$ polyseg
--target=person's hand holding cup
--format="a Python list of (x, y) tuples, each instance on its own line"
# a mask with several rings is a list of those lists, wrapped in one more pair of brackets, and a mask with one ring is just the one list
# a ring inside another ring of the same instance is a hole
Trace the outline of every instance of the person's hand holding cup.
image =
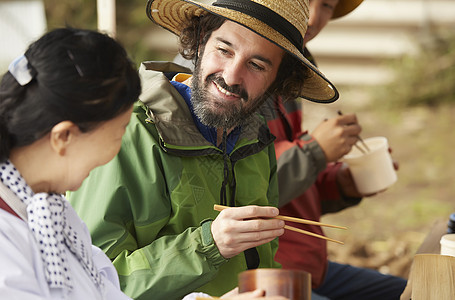
[(350, 172), (358, 191), (363, 195), (371, 195), (385, 190), (397, 181), (397, 176), (392, 158), (389, 151), (388, 140), (384, 137), (372, 137), (364, 140), (366, 147), (360, 143), (355, 147), (352, 148), (350, 152), (343, 157), (341, 161), (346, 163), (349, 167)]

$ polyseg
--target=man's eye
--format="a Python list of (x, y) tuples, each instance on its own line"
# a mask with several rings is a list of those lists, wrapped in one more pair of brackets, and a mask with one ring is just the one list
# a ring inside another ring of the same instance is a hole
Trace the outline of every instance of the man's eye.
[(253, 62), (250, 62), (250, 66), (254, 69), (260, 71), (264, 70), (265, 68)]
[(218, 48), (218, 51), (222, 54), (226, 55), (229, 54), (229, 51), (223, 48)]

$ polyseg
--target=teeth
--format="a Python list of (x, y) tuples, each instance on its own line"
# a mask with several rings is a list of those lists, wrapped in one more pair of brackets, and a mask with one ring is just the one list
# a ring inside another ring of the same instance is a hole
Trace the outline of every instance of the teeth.
[(217, 87), (219, 91), (227, 96), (238, 96), (234, 94), (232, 93), (231, 93), (220, 86), (218, 83), (214, 82)]

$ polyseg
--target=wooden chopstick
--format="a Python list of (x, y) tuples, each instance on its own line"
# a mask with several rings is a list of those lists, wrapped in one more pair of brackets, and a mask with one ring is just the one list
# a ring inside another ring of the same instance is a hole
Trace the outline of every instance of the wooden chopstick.
[[(303, 219), (292, 217), (278, 215), (273, 218), (286, 221), (304, 224), (311, 225), (316, 225), (325, 227), (329, 227), (341, 229), (347, 229), (347, 227), (334, 225), (322, 223), (315, 221)], [(219, 211), (221, 211), (230, 207), (226, 206), (215, 204), (214, 206), (214, 210)]]
[[(314, 221), (290, 217), (279, 215), (273, 218), (278, 219), (285, 221), (295, 222), (304, 224), (315, 225), (323, 226), (342, 229), (347, 229), (347, 227), (340, 226), (327, 224), (322, 223)], [(287, 225), (284, 226), (285, 229), (301, 233), (326, 240), (329, 241), (341, 244), (345, 244), (343, 242), (339, 241), (320, 235), (304, 230)], [(230, 208), (227, 206), (219, 205), (215, 204), (214, 206), (214, 210), (219, 211), (221, 211), (227, 208)]]
[(279, 215), (275, 217), (274, 218), (282, 220), (287, 221), (304, 224), (312, 225), (316, 225), (324, 227), (328, 227), (342, 229), (347, 230), (347, 227), (334, 225), (322, 223), (315, 221), (314, 221), (303, 219), (292, 217)]
[(293, 231), (304, 234), (319, 238), (324, 239), (328, 241), (334, 242), (340, 244), (344, 244), (344, 242), (343, 242), (329, 238), (325, 236), (320, 235), (304, 230), (290, 226), (286, 225), (284, 227), (285, 229)]
[(358, 149), (358, 150), (364, 154), (366, 154), (366, 151), (360, 147), (356, 144), (353, 145)]
[(361, 143), (362, 143), (363, 147), (365, 147), (365, 148), (369, 153), (370, 150), (368, 146), (367, 145), (360, 136), (357, 136)]

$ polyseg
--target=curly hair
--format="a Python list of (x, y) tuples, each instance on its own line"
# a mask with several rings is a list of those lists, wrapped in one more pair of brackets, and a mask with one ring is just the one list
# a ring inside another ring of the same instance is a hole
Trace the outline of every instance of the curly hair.
[(186, 59), (195, 61), (197, 54), (197, 50), (200, 46), (204, 46), (210, 37), (212, 32), (218, 29), (227, 20), (219, 16), (211, 14), (208, 14), (203, 16), (197, 17), (193, 17), (188, 25), (182, 31), (180, 35), (180, 44), (179, 53)]
[[(280, 95), (284, 101), (298, 98), (305, 80), (309, 76), (309, 72), (308, 68), (289, 52), (285, 51), (284, 55), (275, 80), (266, 92), (267, 94)], [(199, 46), (204, 47), (210, 37), (212, 32), (218, 29), (228, 19), (212, 14), (208, 14), (198, 17), (193, 17), (191, 21), (182, 31), (180, 35), (180, 44), (179, 53), (186, 59), (196, 62)]]
[(305, 82), (306, 78), (308, 78), (310, 73), (308, 68), (301, 62), (295, 57), (291, 54), (286, 51), (281, 63), (275, 80), (269, 88), (268, 91), (271, 94), (276, 95), (280, 95), (284, 101), (286, 101), (298, 98)]

